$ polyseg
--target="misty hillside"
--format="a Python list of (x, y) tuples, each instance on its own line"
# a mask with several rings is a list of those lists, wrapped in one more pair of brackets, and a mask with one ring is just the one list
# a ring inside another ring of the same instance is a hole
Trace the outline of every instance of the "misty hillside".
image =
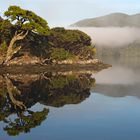
[(122, 57), (129, 57), (127, 58), (131, 57), (130, 58), (134, 57), (132, 58), (138, 57), (136, 58), (140, 57), (140, 43), (136, 41), (137, 42), (134, 42), (126, 46), (110, 48), (108, 47), (97, 47), (96, 49), (98, 58), (99, 57), (108, 56), (112, 56), (119, 57), (117, 56)]
[(71, 26), (80, 27), (111, 27), (109, 26), (116, 27), (123, 27), (127, 26), (132, 27), (140, 27), (140, 14), (130, 15), (125, 14), (121, 13), (114, 13), (109, 15), (108, 15), (95, 18), (87, 19), (79, 21), (71, 25)]

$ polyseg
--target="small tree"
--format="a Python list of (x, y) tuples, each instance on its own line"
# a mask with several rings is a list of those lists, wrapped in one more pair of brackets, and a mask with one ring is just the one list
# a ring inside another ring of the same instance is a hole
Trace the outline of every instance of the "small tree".
[(30, 30), (30, 32), (32, 32), (43, 35), (48, 35), (49, 31), (48, 23), (42, 18), (37, 15), (33, 12), (28, 10), (21, 9), (20, 7), (16, 6), (10, 6), (6, 12), (4, 14), (13, 26), (15, 30), (15, 33), (12, 39), (11, 40), (7, 50), (5, 62), (3, 63), (7, 64), (14, 54), (18, 52), (21, 48), (21, 46), (14, 46), (14, 45), (18, 40), (22, 40), (26, 37)]

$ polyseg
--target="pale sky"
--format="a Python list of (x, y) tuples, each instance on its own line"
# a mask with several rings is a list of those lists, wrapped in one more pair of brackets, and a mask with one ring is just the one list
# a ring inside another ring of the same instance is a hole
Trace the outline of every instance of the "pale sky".
[(0, 0), (0, 16), (2, 16), (4, 11), (11, 5), (16, 5), (20, 6), (25, 9), (27, 9), (33, 11), (40, 16), (46, 19), (51, 27), (56, 26), (67, 26), (77, 21), (87, 18), (92, 18), (108, 14), (116, 12), (122, 12), (128, 14), (133, 14), (140, 13), (140, 0)]

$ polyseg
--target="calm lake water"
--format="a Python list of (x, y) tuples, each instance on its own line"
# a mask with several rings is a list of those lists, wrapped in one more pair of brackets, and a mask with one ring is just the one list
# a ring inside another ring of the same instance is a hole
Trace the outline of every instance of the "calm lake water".
[[(126, 140), (136, 140), (140, 139), (140, 67), (139, 58), (123, 59), (118, 59), (106, 58), (104, 61), (114, 66), (112, 67), (93, 74), (87, 73), (83, 74), (79, 73), (47, 73), (39, 75), (4, 75), (0, 77), (0, 140), (36, 140), (40, 139), (53, 140)], [(27, 109), (25, 110), (25, 105)]]

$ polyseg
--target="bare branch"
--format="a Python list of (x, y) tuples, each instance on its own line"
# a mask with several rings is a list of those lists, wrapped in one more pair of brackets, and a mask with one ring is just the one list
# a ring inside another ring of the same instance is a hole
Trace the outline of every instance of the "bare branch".
[(18, 34), (16, 35), (19, 36), (20, 36), (25, 32), (23, 31)]
[[(28, 29), (25, 33), (23, 31), (12, 38), (12, 39), (8, 48), (6, 56), (6, 59), (4, 63), (5, 64), (9, 63), (7, 62), (10, 61), (13, 55), (14, 54), (18, 52), (21, 48), (21, 46), (16, 48), (17, 49), (13, 49), (13, 47), (14, 43), (18, 40), (21, 40), (25, 38), (28, 33)], [(24, 34), (23, 35), (23, 33), (24, 33)]]
[(8, 77), (6, 74), (5, 78), (7, 87), (7, 89), (9, 96), (10, 99), (15, 108), (19, 107), (21, 109), (26, 109), (26, 107), (23, 103), (23, 102), (20, 101), (15, 99), (14, 95), (15, 93), (13, 91), (17, 92), (20, 96), (20, 91), (17, 89), (18, 88), (14, 86), (12, 82)]
[(16, 36), (16, 38), (17, 40), (21, 40), (25, 38), (27, 35), (29, 31), (27, 30), (25, 34), (23, 34), (24, 32), (23, 31)]
[(47, 73), (41, 73), (40, 78), (43, 79), (51, 81), (51, 78), (50, 78), (44, 75)]
[(13, 55), (17, 53), (21, 48), (21, 46), (17, 47), (13, 50)]

